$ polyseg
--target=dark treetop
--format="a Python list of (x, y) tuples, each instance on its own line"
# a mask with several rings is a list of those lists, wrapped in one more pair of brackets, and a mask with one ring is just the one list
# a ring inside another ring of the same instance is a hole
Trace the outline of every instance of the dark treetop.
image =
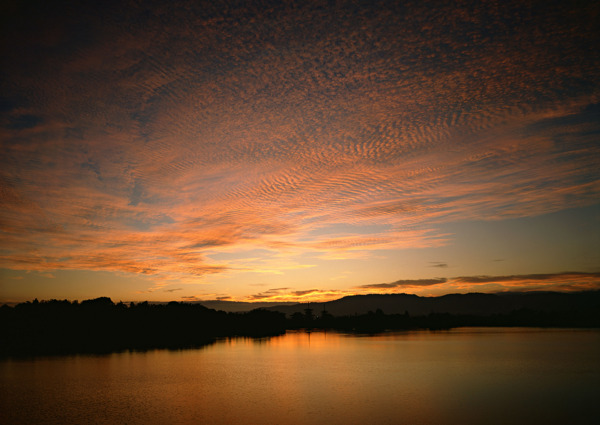
[(326, 303), (274, 307), (241, 313), (218, 311), (198, 304), (171, 302), (167, 304), (131, 303), (113, 303), (110, 298), (104, 297), (80, 302), (63, 300), (37, 301), (22, 303), (12, 307), (5, 305), (0, 308), (0, 355), (27, 355), (87, 352), (110, 352), (130, 349), (177, 348), (196, 347), (211, 343), (217, 338), (236, 336), (263, 337), (281, 334), (288, 329), (329, 329), (342, 331), (371, 333), (390, 330), (427, 329), (444, 329), (466, 326), (600, 327), (600, 291), (573, 293), (458, 294), (427, 298), (404, 294), (353, 296)]

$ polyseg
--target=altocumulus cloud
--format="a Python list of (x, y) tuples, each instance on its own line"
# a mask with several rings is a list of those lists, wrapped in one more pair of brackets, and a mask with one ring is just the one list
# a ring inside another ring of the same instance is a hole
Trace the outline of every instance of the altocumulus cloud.
[[(482, 220), (529, 216), (598, 202), (600, 192), (597, 166), (600, 150), (597, 140), (600, 68), (597, 2), (464, 1), (459, 4), (421, 1), (344, 2), (252, 2), (235, 7), (209, 2), (184, 0), (166, 8), (161, 1), (71, 5), (68, 14), (60, 4), (29, 15), (24, 7), (11, 8), (3, 38), (2, 116), (0, 120), (0, 267), (45, 271), (57, 269), (110, 270), (192, 282), (206, 275), (240, 271), (225, 261), (213, 261), (206, 253), (257, 248), (300, 256), (309, 252), (325, 258), (349, 258), (379, 250), (442, 246), (449, 242), (439, 225), (456, 220)], [(441, 278), (381, 284), (396, 287), (441, 285)], [(314, 230), (339, 224), (351, 229), (343, 235), (317, 235)], [(352, 232), (352, 226), (379, 225), (370, 234)], [(279, 294), (276, 289), (252, 296), (258, 299)], [(262, 264), (247, 264), (243, 271), (264, 268)]]

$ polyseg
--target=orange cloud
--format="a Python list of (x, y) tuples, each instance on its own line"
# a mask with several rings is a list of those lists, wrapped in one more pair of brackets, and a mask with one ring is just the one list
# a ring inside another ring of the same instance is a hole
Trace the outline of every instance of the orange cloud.
[(447, 278), (437, 278), (433, 279), (426, 279), (404, 280), (400, 280), (390, 283), (372, 284), (362, 285), (358, 288), (363, 289), (369, 289), (367, 290), (376, 289), (405, 288), (417, 287), (426, 286), (439, 285), (447, 282)]
[(594, 290), (600, 289), (600, 273), (565, 272), (563, 273), (539, 274), (501, 276), (464, 276), (445, 278), (404, 280), (388, 283), (362, 285), (356, 288), (359, 291), (382, 293), (397, 293), (401, 292), (414, 293), (421, 295), (438, 295), (448, 293), (485, 292), (522, 291), (571, 291)]
[[(251, 271), (275, 273), (315, 266), (300, 259), (306, 253), (320, 260), (374, 258), (379, 251), (439, 247), (453, 242), (441, 229), (444, 223), (469, 220), (494, 220), (537, 215), (596, 203), (600, 195), (598, 131), (599, 64), (595, 53), (595, 5), (552, 4), (531, 15), (517, 0), (501, 7), (485, 2), (466, 11), (451, 4), (438, 5), (435, 12), (427, 4), (406, 4), (408, 12), (365, 5), (336, 9), (336, 20), (328, 19), (329, 5), (282, 5), (275, 11), (257, 6), (185, 16), (125, 5), (118, 20), (109, 10), (47, 11), (51, 16), (31, 21), (17, 15), (23, 25), (9, 28), (1, 87), (3, 115), (0, 119), (0, 268), (47, 271), (58, 269), (108, 270), (190, 282), (208, 275)], [(213, 260), (218, 254), (260, 249), (280, 255), (244, 260)], [(481, 283), (448, 280), (455, 288)], [(268, 296), (317, 296), (318, 294), (262, 294)], [(335, 234), (318, 233), (329, 226), (341, 229)], [(513, 281), (487, 282), (507, 287)], [(84, 38), (77, 28), (87, 28)]]

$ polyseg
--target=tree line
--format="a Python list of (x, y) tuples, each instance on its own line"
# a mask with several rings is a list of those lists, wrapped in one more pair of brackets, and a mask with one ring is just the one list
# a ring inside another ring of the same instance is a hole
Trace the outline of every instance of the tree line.
[(334, 316), (325, 311), (315, 312), (309, 308), (293, 314), (288, 318), (281, 312), (258, 309), (242, 313), (231, 313), (210, 309), (198, 304), (171, 302), (167, 304), (133, 303), (113, 303), (110, 298), (102, 297), (81, 302), (63, 300), (37, 301), (22, 303), (12, 307), (5, 305), (0, 308), (0, 355), (26, 355), (92, 352), (97, 353), (127, 350), (143, 350), (157, 348), (180, 348), (197, 347), (214, 342), (217, 338), (238, 336), (253, 337), (263, 337), (279, 335), (290, 329), (327, 329), (345, 332), (374, 333), (390, 330), (410, 330), (423, 329), (438, 330), (469, 326), (595, 327), (600, 327), (600, 311), (598, 307), (590, 309), (552, 312), (529, 309), (518, 309), (506, 314), (476, 315), (441, 313), (413, 316), (407, 314), (386, 314), (380, 309), (363, 314), (343, 316)]
[(128, 349), (139, 350), (155, 348), (175, 348), (196, 347), (211, 343), (218, 337), (243, 336), (258, 337), (276, 335), (285, 332), (287, 322), (283, 313), (259, 310), (243, 313), (229, 313), (209, 309), (199, 304), (172, 302), (165, 304), (151, 304), (147, 302), (125, 304), (121, 302), (115, 304), (108, 298), (103, 297), (82, 302), (63, 300), (37, 301), (22, 303), (12, 307), (5, 305), (0, 308), (0, 354), (57, 354), (79, 352), (110, 352)]
[(517, 327), (600, 328), (600, 306), (589, 309), (558, 311), (549, 311), (526, 308), (520, 308), (507, 313), (485, 315), (463, 314), (432, 312), (428, 314), (411, 316), (408, 312), (401, 314), (386, 314), (380, 309), (363, 314), (339, 316), (334, 316), (325, 311), (314, 314), (312, 309), (306, 309), (304, 313), (294, 313), (288, 321), (288, 329), (329, 329), (346, 332), (369, 333), (375, 333), (393, 330), (416, 330), (420, 329), (435, 330), (446, 330), (459, 327)]

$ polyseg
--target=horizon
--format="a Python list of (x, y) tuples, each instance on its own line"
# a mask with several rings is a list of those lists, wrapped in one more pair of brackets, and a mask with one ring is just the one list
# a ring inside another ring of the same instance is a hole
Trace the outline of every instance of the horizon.
[(0, 92), (0, 304), (40, 299), (92, 299), (100, 297), (147, 301), (325, 302), (351, 295), (397, 293), (431, 296), (470, 293), (600, 290), (600, 58), (596, 3), (523, 4), (516, 0), (495, 3), (467, 0), (458, 4), (383, 1), (361, 4), (350, 2), (253, 2), (247, 5), (215, 4), (184, 0), (168, 7), (161, 2), (109, 2), (100, 4), (17, 2), (6, 6), (2, 34), (2, 64)]
[(185, 304), (220, 303), (243, 304), (271, 305), (276, 306), (280, 305), (317, 304), (323, 304), (340, 300), (351, 297), (384, 296), (412, 296), (420, 298), (438, 298), (456, 295), (508, 295), (512, 294), (516, 295), (531, 294), (578, 294), (595, 292), (599, 292), (600, 289), (585, 289), (576, 291), (559, 291), (539, 290), (519, 291), (485, 292), (474, 292), (448, 293), (440, 295), (419, 295), (411, 293), (368, 293), (345, 295), (335, 299), (331, 299), (324, 301), (239, 301), (211, 299), (186, 301), (172, 299), (164, 301), (134, 300), (114, 300), (110, 297), (104, 296), (81, 300), (77, 299), (40, 299), (36, 298), (20, 302), (4, 302), (0, 301), (0, 306), (5, 305), (13, 308), (16, 304), (37, 302), (42, 303), (56, 301), (60, 302), (65, 301), (72, 303), (80, 303), (84, 301), (91, 301), (99, 299), (108, 299), (114, 304), (128, 304), (132, 303), (137, 304), (145, 303), (152, 304), (167, 304), (173, 302)]

